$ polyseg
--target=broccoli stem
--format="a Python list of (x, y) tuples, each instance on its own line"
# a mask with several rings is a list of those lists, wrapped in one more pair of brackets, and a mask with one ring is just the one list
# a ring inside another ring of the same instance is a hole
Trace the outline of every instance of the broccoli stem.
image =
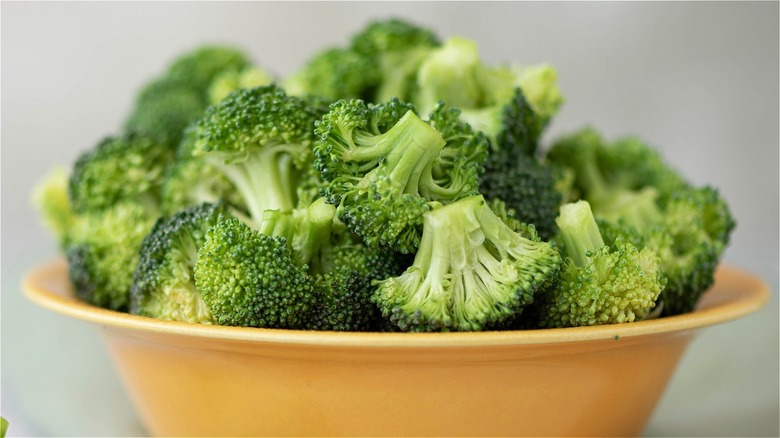
[(559, 228), (560, 237), (563, 243), (565, 252), (579, 268), (587, 265), (588, 255), (600, 248), (604, 247), (605, 244), (593, 215), (590, 205), (587, 201), (582, 200), (577, 202), (562, 205), (560, 209), (560, 213), (556, 221)]
[(256, 222), (260, 222), (265, 210), (291, 211), (294, 207), (295, 193), (295, 176), (292, 170), (293, 165), (289, 154), (297, 152), (301, 146), (297, 145), (283, 145), (269, 146), (251, 154), (242, 161), (226, 161), (223, 157), (217, 156), (211, 159), (211, 163), (221, 170), (225, 175), (235, 186), (245, 200), (251, 217)]

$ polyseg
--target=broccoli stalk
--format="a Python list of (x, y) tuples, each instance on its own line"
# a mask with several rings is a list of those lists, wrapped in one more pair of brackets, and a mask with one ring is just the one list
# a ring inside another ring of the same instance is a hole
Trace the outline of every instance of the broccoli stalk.
[(559, 254), (550, 243), (530, 239), (513, 230), (492, 211), (482, 196), (477, 195), (431, 210), (425, 214), (422, 238), (412, 266), (399, 276), (380, 281), (373, 298), (385, 316), (405, 331), (470, 331), (499, 327), (512, 321), (532, 301), (535, 291), (555, 276), (561, 262)]
[(610, 248), (605, 242), (587, 200), (562, 205), (557, 222), (560, 231), (557, 241), (561, 244), (565, 258), (557, 281), (549, 288), (539, 295), (539, 300), (534, 306), (540, 327), (556, 327), (579, 326), (629, 322), (645, 318), (655, 306), (658, 298), (666, 283), (666, 279), (661, 273), (656, 254), (649, 248), (639, 249), (630, 243), (617, 239)]

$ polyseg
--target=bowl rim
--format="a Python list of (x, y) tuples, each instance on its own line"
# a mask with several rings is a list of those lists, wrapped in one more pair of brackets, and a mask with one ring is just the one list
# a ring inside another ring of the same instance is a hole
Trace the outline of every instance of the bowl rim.
[(471, 332), (423, 333), (339, 332), (221, 326), (162, 320), (100, 308), (83, 302), (74, 296), (68, 278), (66, 261), (62, 257), (42, 263), (29, 270), (23, 278), (22, 286), (25, 296), (37, 305), (57, 313), (110, 328), (141, 332), (176, 335), (215, 340), (229, 340), (261, 343), (375, 348), (396, 348), (469, 347), (540, 344), (611, 340), (693, 330), (737, 319), (760, 310), (770, 300), (770, 290), (766, 282), (747, 271), (731, 266), (721, 265), (716, 272), (715, 283), (704, 295), (695, 311), (686, 314), (629, 323), (565, 328)]

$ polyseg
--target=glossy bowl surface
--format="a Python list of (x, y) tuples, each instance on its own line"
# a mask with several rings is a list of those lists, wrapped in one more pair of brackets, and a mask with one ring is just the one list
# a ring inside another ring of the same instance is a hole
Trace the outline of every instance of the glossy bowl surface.
[(631, 436), (641, 434), (687, 345), (699, 329), (754, 313), (770, 299), (768, 285), (747, 272), (726, 266), (719, 269), (714, 287), (704, 295), (695, 313), (626, 324), (577, 328), (466, 333), (335, 333), (212, 326), (164, 321), (100, 309), (81, 302), (73, 296), (64, 261), (56, 260), (33, 269), (25, 278), (24, 289), (29, 299), (48, 309), (101, 326), (106, 343), (139, 414), (152, 434), (164, 436), (315, 436), (334, 435), (371, 436)]

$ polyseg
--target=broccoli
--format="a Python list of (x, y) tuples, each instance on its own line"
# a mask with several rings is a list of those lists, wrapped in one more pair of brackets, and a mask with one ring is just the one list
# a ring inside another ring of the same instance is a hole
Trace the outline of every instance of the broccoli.
[(666, 205), (661, 226), (662, 231), (656, 230), (648, 233), (647, 244), (662, 254), (661, 269), (670, 281), (661, 296), (664, 307), (663, 315), (673, 315), (692, 311), (702, 294), (713, 284), (715, 271), (726, 247), (736, 223), (727, 204), (716, 189), (709, 186), (678, 191), (672, 194)]
[(664, 316), (692, 311), (701, 294), (714, 282), (714, 273), (735, 223), (727, 204), (712, 187), (694, 187), (662, 160), (662, 156), (637, 138), (629, 137), (607, 144), (593, 128), (587, 128), (555, 142), (547, 155), (550, 160), (573, 171), (575, 187), (592, 206), (594, 214), (611, 235), (620, 236), (639, 247), (646, 246), (656, 251), (661, 271), (669, 282), (661, 296)]
[(157, 217), (139, 204), (130, 202), (120, 202), (104, 210), (87, 212), (77, 216), (76, 222), (69, 231), (69, 238), (65, 251), (69, 267), (69, 276), (78, 297), (91, 304), (115, 310), (126, 310), (130, 300), (130, 291), (133, 281), (133, 272), (139, 260), (138, 251), (144, 238), (152, 229)]
[(223, 71), (213, 79), (207, 91), (209, 105), (213, 105), (217, 104), (232, 92), (238, 89), (254, 88), (261, 86), (269, 85), (274, 82), (275, 78), (271, 73), (260, 67), (256, 66), (249, 66), (242, 69), (232, 69)]
[(193, 270), (197, 259), (198, 249), (204, 244), (207, 229), (230, 217), (227, 207), (221, 203), (212, 204), (206, 203), (185, 209), (169, 217), (160, 218), (141, 244), (138, 264), (133, 275), (133, 282), (130, 292), (130, 313), (162, 319), (209, 324), (214, 322), (212, 315), (196, 289)]
[(374, 91), (380, 81), (380, 75), (379, 66), (370, 58), (347, 48), (333, 47), (324, 50), (315, 55), (302, 69), (284, 80), (283, 87), (289, 94), (297, 96), (316, 95), (332, 101), (356, 98), (371, 99)]
[(215, 321), (221, 325), (300, 329), (304, 328), (315, 302), (312, 280), (305, 268), (297, 264), (285, 238), (268, 236), (256, 231), (234, 217), (220, 222), (207, 231), (204, 243), (199, 249), (194, 269), (195, 285), (203, 300), (208, 306)]
[(409, 100), (414, 93), (417, 86), (415, 78), (419, 65), (432, 49), (440, 45), (439, 39), (433, 31), (405, 20), (397, 18), (373, 21), (351, 37), (350, 50), (367, 58), (369, 63), (378, 67), (379, 73), (378, 83), (368, 99), (373, 102), (384, 102), (394, 98), (402, 100)]
[(561, 264), (560, 254), (551, 243), (529, 238), (515, 231), (490, 209), (489, 205), (480, 194), (431, 210), (425, 214), (422, 238), (413, 263), (403, 274), (380, 281), (373, 298), (385, 316), (405, 331), (470, 331), (501, 327), (512, 322), (534, 298), (536, 291), (554, 278)]
[(659, 205), (672, 194), (689, 186), (687, 182), (663, 160), (658, 152), (636, 138), (627, 137), (608, 144), (598, 132), (591, 128), (585, 128), (575, 133), (565, 136), (555, 141), (546, 155), (547, 160), (557, 165), (571, 170), (574, 175), (574, 188), (588, 201), (597, 217), (615, 221), (620, 218), (636, 226), (642, 227), (660, 221)]
[(338, 218), (373, 247), (382, 246), (406, 253), (414, 252), (418, 243), (423, 214), (436, 205), (449, 203), (477, 192), (477, 180), (488, 141), (468, 126), (459, 122), (456, 111), (437, 107), (427, 124), (416, 114), (412, 105), (392, 99), (384, 104), (367, 104), (361, 100), (339, 101), (333, 105), (331, 111), (322, 118), (315, 131), (318, 136), (314, 149), (316, 158), (314, 163), (326, 185), (323, 192), (328, 202), (336, 205)]
[(543, 130), (564, 102), (557, 84), (557, 73), (551, 66), (543, 64), (524, 68), (500, 66), (487, 66), (481, 61), (476, 42), (460, 37), (454, 37), (445, 41), (443, 45), (429, 53), (422, 63), (417, 74), (418, 91), (411, 100), (423, 112), (430, 110), (441, 101), (460, 110), (462, 119), (488, 136), (494, 149), (508, 148), (530, 155), (534, 155)]
[(144, 136), (131, 134), (104, 138), (93, 148), (81, 154), (72, 168), (69, 184), (69, 197), (74, 211), (79, 213), (87, 211), (100, 211), (111, 207), (119, 202), (136, 202), (153, 212), (159, 211), (159, 194), (166, 168), (173, 159), (173, 152), (156, 141)]
[(220, 171), (234, 185), (253, 220), (259, 223), (264, 211), (269, 209), (292, 210), (296, 205), (296, 186), (305, 168), (311, 165), (314, 123), (322, 116), (320, 107), (307, 100), (287, 95), (282, 89), (274, 85), (236, 90), (218, 104), (209, 108), (194, 128), (197, 132), (192, 154)]
[(334, 246), (329, 267), (315, 277), (314, 288), (317, 299), (313, 313), (306, 327), (312, 330), (350, 331), (371, 331), (380, 328), (384, 321), (377, 307), (371, 299), (376, 287), (373, 282), (401, 274), (410, 263), (406, 256), (376, 248), (371, 248), (353, 240), (343, 240)]
[(149, 83), (139, 92), (133, 107), (124, 124), (125, 131), (152, 138), (166, 145), (170, 149), (175, 150), (181, 138), (183, 129), (193, 120), (199, 117), (207, 107), (206, 103), (202, 96), (201, 91), (194, 89), (188, 84), (176, 79), (163, 77), (154, 80)]
[(237, 48), (221, 45), (205, 45), (180, 55), (170, 63), (164, 76), (184, 83), (200, 93), (205, 102), (208, 90), (215, 78), (226, 71), (241, 70), (251, 65), (247, 55)]
[(33, 204), (39, 211), (46, 225), (56, 238), (61, 249), (66, 249), (70, 234), (76, 220), (76, 215), (73, 211), (68, 192), (69, 176), (69, 170), (61, 167), (53, 168), (35, 187), (33, 194)]
[(559, 233), (556, 239), (564, 256), (564, 261), (556, 282), (537, 295), (538, 299), (533, 312), (539, 326), (544, 328), (582, 326), (631, 322), (645, 318), (655, 306), (658, 298), (666, 283), (666, 278), (662, 275), (656, 253), (648, 247), (640, 248), (618, 238), (609, 245), (605, 242), (587, 200), (562, 205), (557, 220)]

